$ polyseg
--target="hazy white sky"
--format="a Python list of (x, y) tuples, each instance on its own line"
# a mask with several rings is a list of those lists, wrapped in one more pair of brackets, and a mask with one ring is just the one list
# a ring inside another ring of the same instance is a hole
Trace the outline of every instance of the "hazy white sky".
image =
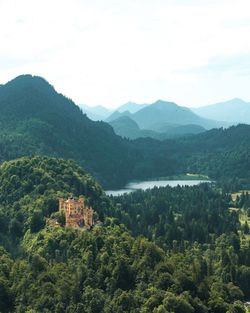
[(44, 77), (60, 92), (71, 98), (77, 103), (85, 103), (91, 105), (101, 104), (112, 108), (130, 100), (140, 103), (149, 103), (159, 99), (174, 101), (179, 104), (189, 106), (199, 106), (238, 97), (250, 101), (250, 0), (49, 0), (0, 0), (0, 83), (4, 83), (19, 75), (28, 73)]

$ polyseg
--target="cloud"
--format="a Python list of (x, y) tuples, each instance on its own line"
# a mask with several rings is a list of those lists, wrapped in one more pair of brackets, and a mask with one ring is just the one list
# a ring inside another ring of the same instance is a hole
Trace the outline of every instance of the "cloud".
[[(201, 92), (209, 88), (214, 97), (221, 96), (215, 89), (212, 80), (207, 80), (205, 76), (223, 75), (224, 83), (234, 87), (235, 96), (241, 97), (244, 75), (248, 75), (250, 47), (248, 21), (250, 17), (249, 0), (184, 0), (76, 0), (72, 1), (64, 0), (36, 0), (0, 0), (0, 38), (1, 42), (0, 59), (0, 82), (3, 83), (22, 73), (29, 73), (43, 76), (53, 84), (57, 89), (77, 102), (115, 106), (130, 99), (140, 102), (147, 102), (161, 98), (189, 103), (202, 101), (203, 96), (209, 102), (209, 92)], [(230, 75), (241, 76), (239, 82), (230, 80)], [(226, 95), (226, 88), (221, 88), (222, 96)]]
[(212, 74), (217, 75), (221, 73), (229, 73), (240, 76), (245, 75), (250, 75), (250, 53), (240, 53), (242, 54), (228, 55), (221, 55), (210, 58), (206, 64), (202, 66), (187, 69), (183, 70), (174, 71), (174, 73), (179, 74), (192, 74), (203, 75)]
[(250, 53), (241, 53), (243, 54), (239, 54), (230, 56), (221, 56), (212, 58), (207, 66), (208, 67), (203, 68), (202, 71), (208, 70), (208, 71), (216, 73), (220, 72), (224, 72), (233, 73), (236, 75), (250, 75)]

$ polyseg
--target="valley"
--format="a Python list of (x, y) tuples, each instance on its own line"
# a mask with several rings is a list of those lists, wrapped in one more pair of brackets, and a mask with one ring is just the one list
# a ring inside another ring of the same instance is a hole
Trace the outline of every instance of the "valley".
[[(120, 188), (132, 180), (141, 180), (182, 174), (186, 172), (193, 172), (207, 175), (214, 180), (235, 177), (237, 184), (247, 185), (249, 176), (250, 126), (242, 124), (223, 129), (223, 128), (214, 129), (191, 136), (182, 136), (178, 138), (166, 139), (161, 141), (147, 137), (131, 140), (117, 136), (111, 126), (104, 122), (95, 122), (87, 118), (75, 104), (69, 99), (60, 94), (47, 82), (43, 78), (29, 75), (21, 75), (0, 88), (0, 161), (9, 160), (28, 155), (46, 155), (62, 157), (66, 159), (72, 159), (85, 168), (106, 188)], [(156, 103), (156, 107), (162, 107), (165, 103)], [(147, 110), (148, 106), (141, 110)]]
[[(0, 311), (4, 313), (101, 312), (153, 313), (164, 312), (188, 313), (231, 312), (245, 312), (245, 304), (250, 298), (249, 212), (250, 206), (248, 192), (234, 193), (250, 189), (250, 126), (242, 124), (225, 128), (212, 129), (199, 133), (158, 140), (148, 137), (131, 140), (117, 135), (108, 123), (91, 121), (71, 100), (61, 95), (44, 78), (23, 75), (0, 87), (0, 159)], [(115, 193), (104, 192), (104, 188), (119, 189)]]
[(0, 2), (0, 36), (1, 40), (0, 61), (0, 313), (250, 313), (250, 54), (249, 36), (250, 26), (250, 0), (229, 1), (197, 0), (184, 1), (160, 0), (135, 1), (101, 0), (89, 1), (10, 0)]
[[(242, 217), (238, 214), (239, 210), (246, 210), (249, 206), (249, 197), (245, 193), (236, 199), (208, 184), (192, 186), (162, 187), (145, 190), (138, 190), (133, 193), (111, 198), (106, 196), (99, 184), (87, 173), (74, 162), (56, 158), (35, 156), (6, 162), (0, 166), (0, 246), (0, 279), (1, 286), (0, 305), (2, 312), (24, 312), (28, 310), (55, 312), (59, 309), (74, 312), (83, 308), (93, 312), (110, 311), (111, 306), (117, 311), (134, 312), (139, 308), (146, 312), (161, 310), (165, 307), (178, 312), (227, 312), (227, 310), (244, 312), (244, 304), (249, 298), (249, 242), (246, 228), (238, 222)], [(57, 227), (45, 223), (45, 218), (50, 216), (59, 218), (58, 211), (59, 199), (73, 195), (82, 194), (95, 211), (94, 219), (103, 222), (89, 231), (83, 231), (73, 227)], [(228, 209), (232, 204), (240, 209), (236, 210)]]

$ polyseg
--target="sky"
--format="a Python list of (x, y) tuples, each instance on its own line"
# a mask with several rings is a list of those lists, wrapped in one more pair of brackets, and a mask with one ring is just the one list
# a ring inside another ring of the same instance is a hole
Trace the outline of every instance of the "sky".
[(22, 74), (30, 74), (42, 76), (54, 86), (56, 90), (70, 98), (77, 104), (100, 105), (113, 108), (130, 101), (141, 103), (151, 103), (159, 99), (170, 101), (189, 107), (205, 105), (228, 100), (237, 97), (250, 102), (250, 0), (244, 0), (70, 0), (0, 0), (0, 85)]

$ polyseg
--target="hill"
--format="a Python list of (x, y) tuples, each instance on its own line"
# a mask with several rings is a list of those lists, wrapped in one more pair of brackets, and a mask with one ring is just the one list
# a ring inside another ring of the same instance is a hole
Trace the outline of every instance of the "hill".
[(93, 107), (81, 104), (78, 106), (81, 108), (82, 112), (86, 114), (88, 117), (90, 119), (94, 121), (99, 121), (103, 120), (104, 121), (111, 113), (112, 115), (113, 110), (107, 109), (106, 107), (102, 106), (95, 106)]
[[(123, 186), (129, 181), (136, 179), (146, 179), (174, 175), (192, 171), (209, 175), (215, 179), (223, 177), (234, 177), (248, 179), (249, 167), (249, 141), (250, 126), (242, 125), (223, 130), (223, 129), (214, 130), (186, 138), (160, 141), (149, 138), (140, 138), (133, 141), (122, 138), (115, 134), (111, 126), (103, 122), (94, 122), (87, 118), (71, 100), (56, 92), (54, 88), (43, 79), (29, 75), (24, 75), (17, 78), (4, 85), (0, 89), (0, 162), (23, 156), (34, 155), (45, 155), (56, 156), (74, 160), (92, 174), (106, 188), (113, 188)], [(146, 110), (148, 107), (136, 113)]]
[(134, 113), (138, 111), (147, 106), (149, 105), (147, 104), (138, 104), (130, 101), (130, 102), (125, 103), (127, 104), (122, 105), (116, 109), (116, 111), (121, 112), (129, 111), (130, 113)]
[(0, 167), (0, 243), (15, 253), (12, 249), (11, 239), (15, 237), (14, 244), (29, 229), (36, 231), (44, 227), (44, 218), (49, 216), (53, 213), (58, 211), (58, 201), (59, 197), (66, 197), (72, 195), (84, 195), (89, 203), (93, 206), (94, 210), (101, 213), (100, 218), (103, 214), (100, 210), (101, 205), (105, 200), (105, 196), (103, 191), (99, 184), (84, 170), (74, 162), (50, 157), (34, 156), (36, 157), (24, 157), (16, 160), (4, 162)]
[(100, 198), (103, 193), (103, 190), (93, 177), (73, 161), (59, 158), (40, 156), (31, 156), (29, 157), (23, 157), (15, 160), (7, 161), (1, 164), (0, 169), (0, 203), (6, 205), (11, 205), (18, 201), (26, 201), (28, 196), (29, 197), (34, 200), (37, 196), (49, 196), (47, 189), (51, 190), (56, 194), (60, 193), (73, 194), (78, 194), (95, 199)]
[(202, 118), (194, 113), (188, 108), (179, 106), (175, 103), (158, 100), (158, 101), (135, 113), (132, 117), (142, 129), (149, 129), (157, 131), (164, 131), (164, 126), (167, 127), (173, 125), (186, 125), (193, 124), (201, 126), (207, 129), (222, 126), (222, 124), (218, 122)]
[(250, 124), (250, 103), (237, 98), (224, 102), (214, 104), (197, 108), (196, 109), (192, 109), (195, 113), (206, 118), (212, 119), (216, 119), (232, 123), (243, 123)]
[(219, 128), (221, 129), (215, 129), (187, 138), (180, 138), (179, 143), (182, 147), (182, 153), (185, 155), (187, 172), (199, 173), (203, 173), (215, 179), (224, 179), (231, 182), (231, 188), (241, 188), (237, 184), (241, 178), (243, 184), (246, 188), (250, 188), (250, 125), (241, 124), (237, 126), (233, 126), (227, 129)]
[(117, 135), (128, 138), (133, 139), (148, 137), (153, 138), (159, 140), (164, 140), (168, 138), (176, 138), (193, 134), (197, 134), (206, 131), (202, 126), (195, 125), (167, 126), (164, 127), (163, 132), (158, 132), (144, 129), (140, 129), (137, 123), (128, 116), (121, 116), (116, 119), (109, 122), (112, 127)]
[(29, 75), (22, 75), (2, 86), (0, 90), (0, 161), (9, 160), (22, 156), (35, 154), (56, 156), (75, 160), (89, 171), (103, 184), (107, 187), (122, 185), (133, 178), (157, 176), (160, 171), (166, 174), (173, 173), (175, 161), (159, 166), (155, 159), (162, 159), (166, 157), (165, 148), (160, 145), (156, 144), (154, 153), (147, 148), (147, 143), (139, 149), (134, 142), (123, 139), (115, 134), (111, 126), (103, 122), (95, 122), (87, 118), (75, 104), (71, 100), (56, 92), (54, 88), (47, 82), (43, 78)]
[(136, 122), (133, 120), (128, 116), (121, 116), (109, 122), (109, 123), (112, 127), (117, 135), (128, 138), (133, 139), (141, 137), (143, 137), (140, 129)]
[[(69, 313), (84, 312), (94, 313), (125, 312), (158, 312), (202, 313), (213, 312), (244, 312), (243, 300), (249, 299), (249, 282), (250, 274), (248, 246), (241, 242), (242, 230), (236, 213), (228, 209), (230, 199), (228, 195), (214, 190), (207, 185), (191, 187), (162, 188), (139, 192), (114, 199), (107, 199), (98, 185), (85, 171), (73, 162), (60, 159), (44, 157), (30, 157), (4, 163), (0, 168), (0, 310), (4, 313), (37, 312), (65, 312)], [(56, 214), (58, 207), (58, 197), (83, 193), (103, 215), (103, 224), (95, 227), (90, 231), (84, 231), (68, 227), (46, 225), (44, 218)], [(120, 223), (125, 223), (129, 229)]]
[[(215, 128), (223, 126), (230, 126), (225, 122), (221, 122), (204, 118), (196, 114), (188, 108), (179, 106), (175, 103), (159, 100), (154, 103), (146, 106), (132, 114), (129, 110), (121, 112), (116, 111), (109, 116), (106, 120), (109, 123), (122, 117), (127, 116), (135, 122), (141, 130), (154, 131), (156, 133), (149, 133), (150, 137), (159, 139), (173, 137), (182, 135), (199, 133), (207, 129)], [(127, 137), (134, 138), (136, 137), (130, 137), (130, 132), (134, 133), (134, 129), (130, 130), (126, 126), (126, 131), (122, 133)], [(140, 133), (141, 136), (144, 137), (144, 133)], [(159, 137), (157, 133), (163, 133)], [(117, 126), (118, 122), (115, 123)]]
[(126, 111), (120, 112), (116, 110), (117, 111), (115, 111), (109, 116), (108, 117), (105, 121), (107, 122), (111, 122), (118, 119), (118, 118), (125, 117), (132, 117), (132, 112), (131, 114), (128, 110)]
[[(25, 75), (16, 78), (2, 87), (0, 91), (0, 100), (1, 148), (1, 160), (12, 159), (23, 155), (38, 154), (55, 155), (64, 157), (74, 159), (81, 163), (86, 165), (87, 169), (99, 176), (99, 168), (104, 170), (108, 167), (112, 167), (127, 149), (125, 142), (115, 135), (112, 129), (109, 125), (102, 122), (94, 122), (87, 118), (71, 100), (56, 92), (53, 87), (42, 78), (29, 75)], [(112, 152), (113, 148), (117, 150), (112, 158)], [(107, 154), (110, 155), (107, 159)]]

